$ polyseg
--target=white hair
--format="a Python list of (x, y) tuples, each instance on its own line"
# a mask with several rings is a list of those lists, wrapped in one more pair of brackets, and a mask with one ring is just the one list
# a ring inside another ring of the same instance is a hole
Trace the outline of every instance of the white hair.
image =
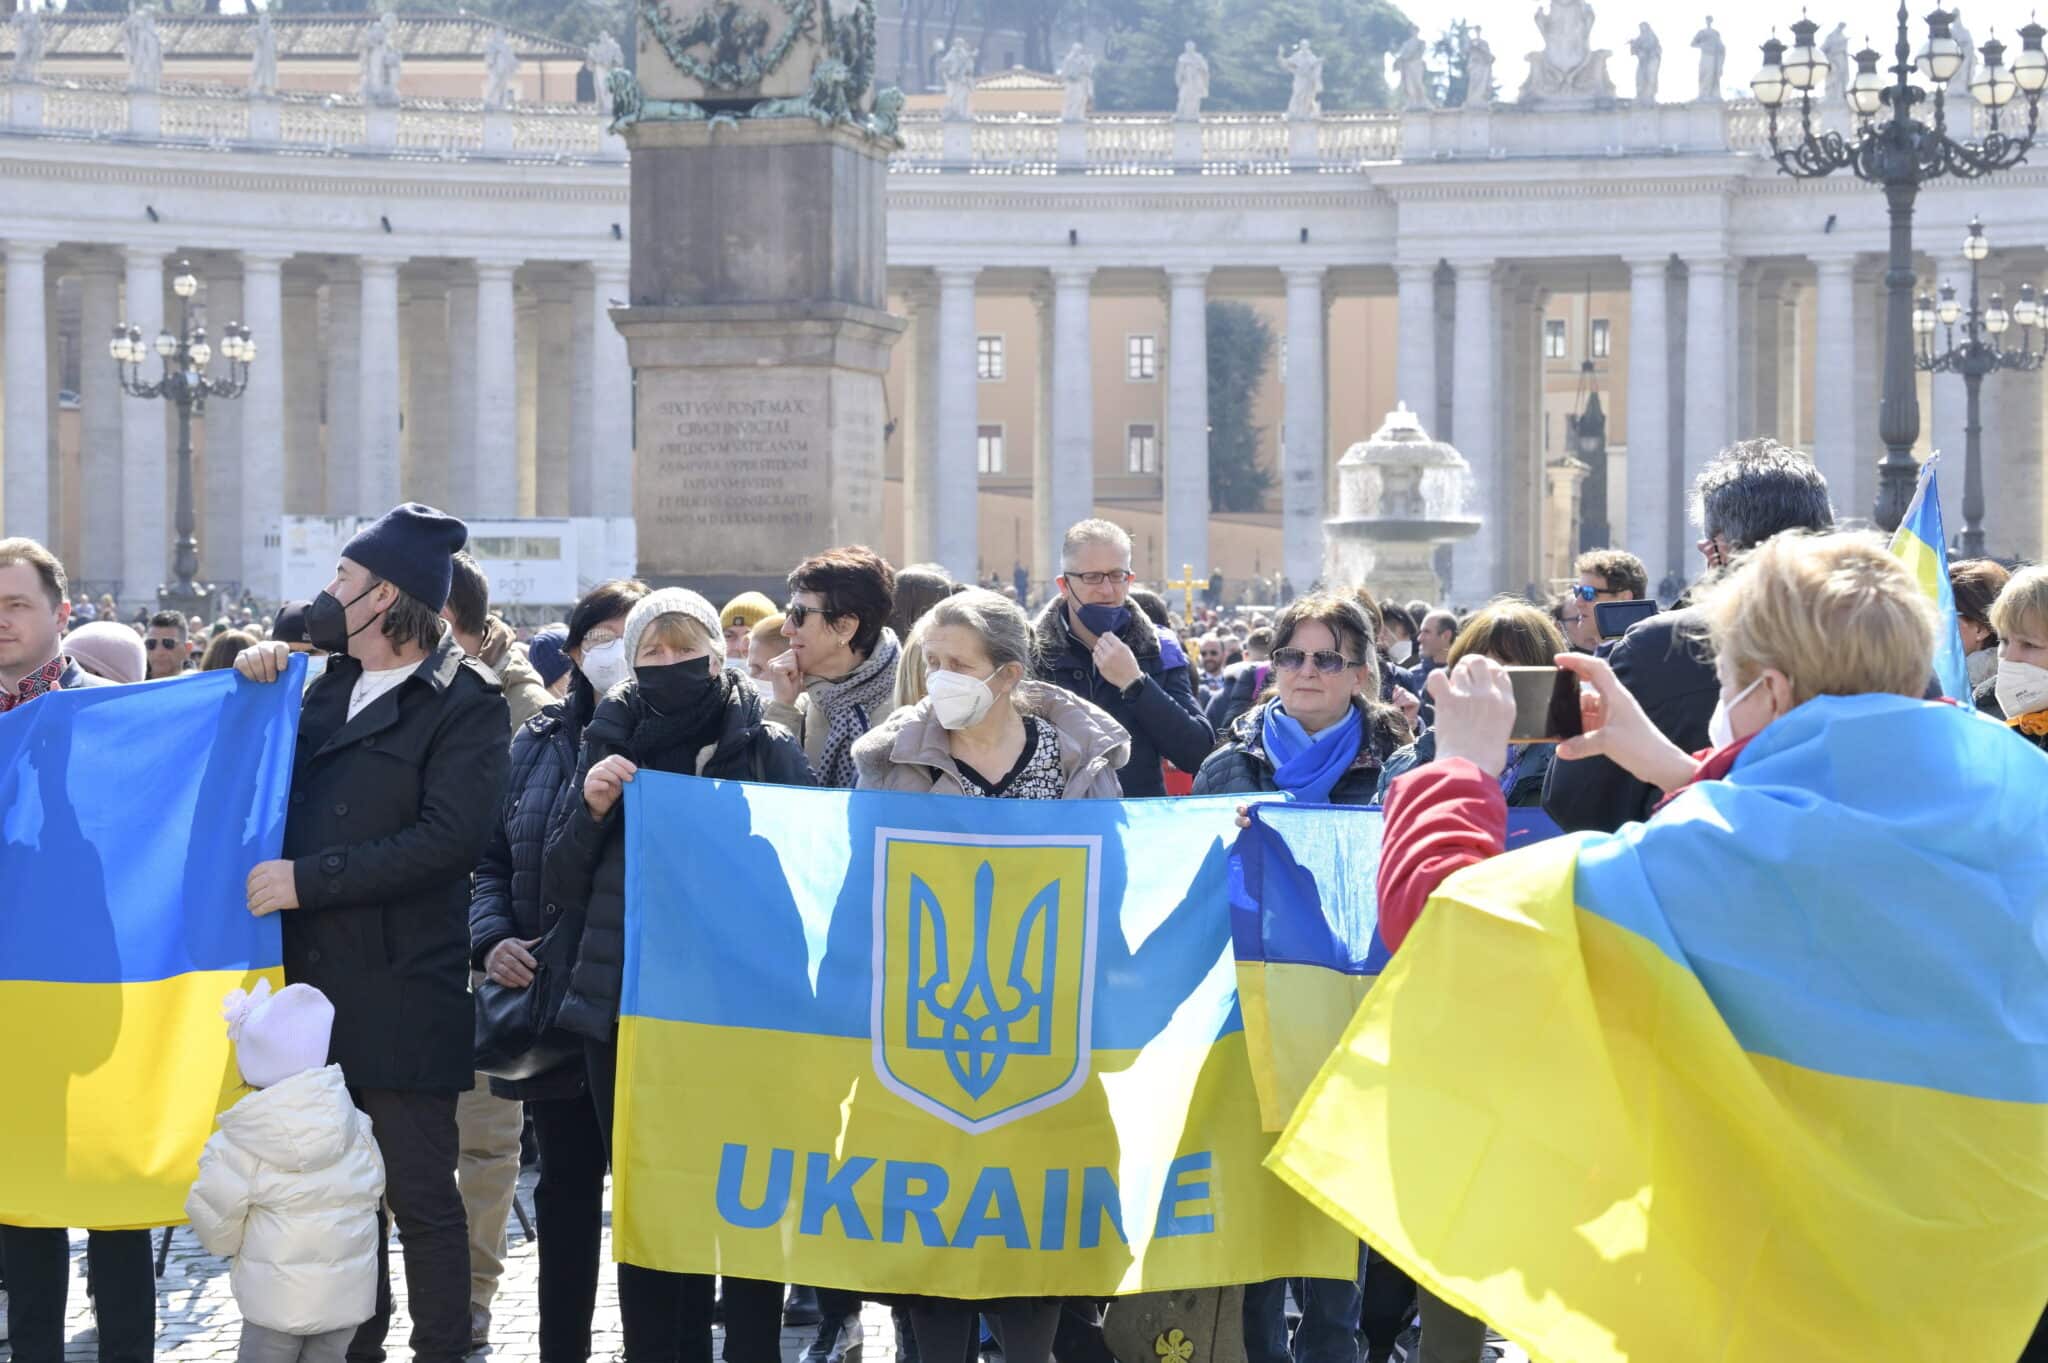
[(1126, 530), (1112, 522), (1097, 518), (1091, 518), (1077, 523), (1066, 532), (1062, 547), (1062, 564), (1070, 569), (1078, 552), (1089, 544), (1104, 544), (1117, 548), (1128, 564), (1132, 556), (1132, 539)]

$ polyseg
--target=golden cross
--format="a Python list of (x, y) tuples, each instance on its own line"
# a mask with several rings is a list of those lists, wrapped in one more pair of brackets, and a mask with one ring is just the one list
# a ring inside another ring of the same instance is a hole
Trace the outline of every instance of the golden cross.
[(1161, 583), (1164, 589), (1178, 589), (1184, 592), (1184, 625), (1191, 626), (1193, 621), (1193, 595), (1196, 587), (1206, 587), (1206, 580), (1198, 581), (1194, 579), (1192, 565), (1183, 564), (1183, 578), (1178, 581), (1168, 581)]

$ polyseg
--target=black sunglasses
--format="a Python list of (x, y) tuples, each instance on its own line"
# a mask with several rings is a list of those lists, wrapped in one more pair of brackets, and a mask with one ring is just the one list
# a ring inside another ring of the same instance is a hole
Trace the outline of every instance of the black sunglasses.
[(815, 615), (829, 622), (843, 616), (844, 612), (833, 611), (825, 608), (807, 606), (799, 603), (791, 602), (784, 607), (785, 618), (795, 627), (801, 629), (809, 618)]
[(146, 649), (150, 651), (165, 650), (173, 650), (181, 646), (180, 641), (156, 638), (146, 638), (144, 641)]
[(1310, 653), (1297, 647), (1284, 647), (1274, 651), (1271, 657), (1274, 665), (1284, 671), (1293, 672), (1300, 670), (1311, 661), (1317, 671), (1324, 674), (1334, 674), (1350, 668), (1357, 668), (1363, 666), (1362, 662), (1347, 659), (1344, 654), (1335, 651), (1321, 650)]

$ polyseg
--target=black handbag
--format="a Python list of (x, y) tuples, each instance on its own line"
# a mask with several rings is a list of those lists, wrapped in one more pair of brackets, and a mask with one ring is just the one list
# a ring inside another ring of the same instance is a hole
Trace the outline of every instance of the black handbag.
[(583, 1055), (582, 1039), (553, 1025), (568, 987), (581, 934), (582, 913), (564, 913), (543, 935), (532, 952), (536, 962), (533, 982), (525, 988), (505, 987), (486, 977), (475, 986), (475, 1070), (506, 1082), (536, 1079)]

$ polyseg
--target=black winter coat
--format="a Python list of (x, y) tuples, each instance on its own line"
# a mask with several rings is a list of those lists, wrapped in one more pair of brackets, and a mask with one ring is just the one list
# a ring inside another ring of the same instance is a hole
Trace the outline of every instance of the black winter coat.
[[(586, 730), (573, 784), (577, 794), (567, 814), (548, 839), (542, 879), (542, 899), (565, 910), (582, 905), (586, 919), (570, 985), (556, 1020), (563, 1029), (606, 1043), (613, 1041), (622, 983), (625, 910), (625, 853), (623, 801), (602, 820), (593, 819), (580, 795), (589, 768), (611, 755), (630, 752), (630, 741), (647, 709), (631, 680), (601, 700)], [(764, 719), (760, 699), (750, 686), (736, 685), (725, 691), (726, 715), (720, 738), (708, 751), (699, 753), (693, 775), (766, 784), (809, 786), (817, 784), (801, 745), (787, 730)]]
[[(1278, 700), (1262, 703), (1235, 721), (1228, 744), (1211, 755), (1202, 765), (1192, 789), (1194, 795), (1275, 793), (1274, 765), (1264, 746), (1263, 729), (1267, 707), (1278, 704)], [(1364, 806), (1374, 804), (1382, 769), (1389, 757), (1409, 739), (1406, 721), (1399, 713), (1383, 706), (1367, 707), (1353, 703), (1364, 712), (1358, 753), (1351, 767), (1338, 779), (1328, 798), (1328, 804)]]
[(473, 1086), (474, 1017), (468, 982), (470, 879), (496, 819), (507, 768), (508, 709), (493, 672), (466, 656), (446, 629), (439, 646), (412, 674), (349, 721), (346, 709), (362, 665), (339, 655), (306, 692), (300, 719), (283, 854), (293, 860), (299, 908), (282, 915), (285, 978), (317, 986), (336, 1007), (330, 1055), (353, 1087), (460, 1092)]
[(1118, 776), (1126, 798), (1164, 796), (1163, 758), (1185, 772), (1196, 773), (1215, 745), (1215, 732), (1195, 698), (1186, 661), (1170, 667), (1164, 664), (1155, 626), (1135, 607), (1120, 637), (1131, 649), (1143, 674), (1130, 700), (1097, 673), (1091, 655), (1069, 631), (1063, 597), (1051, 601), (1035, 624), (1036, 679), (1057, 685), (1102, 708), (1131, 736), (1130, 758)]
[[(542, 895), (543, 863), (548, 837), (581, 803), (576, 777), (583, 733), (595, 705), (594, 695), (579, 682), (567, 699), (554, 703), (528, 721), (511, 740), (508, 779), (502, 809), (473, 880), (469, 919), (473, 969), (481, 970), (492, 949), (506, 939), (535, 940), (555, 924), (560, 911)], [(585, 1092), (584, 1066), (579, 1061), (526, 1081), (490, 1080), (494, 1095), (522, 1102), (573, 1098)]]

